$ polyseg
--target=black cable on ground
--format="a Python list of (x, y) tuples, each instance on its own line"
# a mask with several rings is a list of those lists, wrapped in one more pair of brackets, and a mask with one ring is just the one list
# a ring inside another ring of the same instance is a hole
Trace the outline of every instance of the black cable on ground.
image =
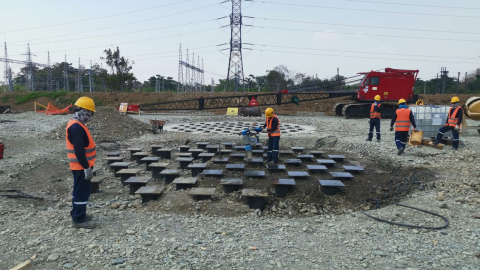
[[(445, 222), (444, 226), (436, 227), (419, 226), (415, 225), (409, 225), (401, 223), (398, 223), (383, 219), (367, 214), (366, 212), (362, 210), (362, 213), (371, 218), (375, 220), (389, 224), (394, 225), (412, 228), (426, 229), (435, 230), (439, 230), (447, 228), (449, 226), (449, 222), (448, 218), (436, 213), (418, 208), (401, 204), (395, 204), (398, 206), (406, 207), (415, 210), (419, 211), (442, 218)], [(375, 210), (379, 207), (379, 203), (378, 199), (369, 199), (365, 201), (375, 201), (376, 203)]]

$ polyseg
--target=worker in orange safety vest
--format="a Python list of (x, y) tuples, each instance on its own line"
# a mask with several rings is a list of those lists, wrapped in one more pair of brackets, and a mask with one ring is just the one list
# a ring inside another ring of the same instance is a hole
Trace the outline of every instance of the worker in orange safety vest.
[(383, 107), (382, 106), (380, 102), (381, 98), (380, 95), (376, 95), (374, 99), (374, 103), (372, 103), (370, 111), (370, 117), (368, 121), (370, 126), (369, 131), (368, 137), (365, 141), (372, 141), (373, 137), (373, 133), (374, 127), (376, 130), (376, 137), (378, 144), (381, 140), (380, 126), (381, 112)]
[(280, 121), (276, 115), (274, 114), (274, 110), (271, 108), (267, 108), (265, 112), (266, 120), (265, 124), (264, 124), (263, 128), (267, 127), (268, 138), (267, 161), (267, 163), (273, 161), (274, 164), (278, 164), (279, 150), (279, 142), (281, 133), (280, 132)]
[(443, 127), (439, 129), (436, 139), (436, 141), (432, 144), (436, 145), (441, 142), (443, 137), (446, 132), (451, 131), (453, 139), (452, 144), (452, 150), (458, 150), (459, 142), (459, 135), (462, 131), (461, 126), (463, 119), (463, 111), (461, 107), (458, 106), (460, 101), (458, 97), (453, 97), (451, 100), (451, 104), (452, 106), (449, 111), (446, 123)]
[(412, 125), (415, 131), (416, 127), (415, 120), (412, 111), (407, 107), (405, 99), (400, 99), (398, 102), (399, 107), (396, 111), (392, 118), (390, 127), (390, 131), (393, 131), (393, 126), (395, 123), (395, 137), (396, 145), (398, 150), (397, 154), (400, 155), (404, 153), (409, 131), (410, 129), (410, 125)]
[(71, 215), (74, 228), (86, 228), (90, 229), (98, 226), (92, 220), (92, 216), (86, 214), (86, 209), (91, 191), (91, 180), (93, 177), (93, 169), (96, 159), (96, 145), (88, 129), (85, 124), (91, 119), (95, 112), (95, 105), (93, 99), (88, 97), (81, 97), (76, 102), (74, 115), (67, 125), (66, 132), (66, 144), (68, 161), (74, 178), (72, 206)]

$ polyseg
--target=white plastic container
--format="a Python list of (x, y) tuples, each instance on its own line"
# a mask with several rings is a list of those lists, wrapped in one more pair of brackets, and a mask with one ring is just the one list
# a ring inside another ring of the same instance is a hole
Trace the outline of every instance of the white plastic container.
[(408, 107), (412, 112), (414, 116), (417, 128), (423, 131), (424, 137), (436, 137), (439, 129), (445, 125), (447, 119), (450, 106), (440, 105), (429, 105), (421, 106), (413, 105)]

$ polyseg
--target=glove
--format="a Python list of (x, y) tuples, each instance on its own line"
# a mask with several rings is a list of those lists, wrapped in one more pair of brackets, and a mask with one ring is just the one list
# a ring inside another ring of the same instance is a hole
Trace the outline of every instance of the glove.
[(455, 129), (455, 131), (459, 132), (461, 130), (459, 126), (456, 126)]
[(255, 130), (257, 132), (262, 132), (262, 128), (260, 127), (256, 127)]
[(390, 127), (390, 131), (393, 131), (393, 127)]
[(91, 180), (93, 177), (93, 172), (91, 168), (86, 168), (88, 169), (84, 169), (85, 179), (86, 180)]
[(377, 106), (378, 104), (376, 100), (374, 103), (374, 106)]
[(368, 119), (368, 123), (372, 122), (370, 121), (372, 120)]

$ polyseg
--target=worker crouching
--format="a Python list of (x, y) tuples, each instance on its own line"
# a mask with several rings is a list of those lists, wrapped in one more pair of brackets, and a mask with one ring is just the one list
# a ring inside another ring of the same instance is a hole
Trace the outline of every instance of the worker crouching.
[(72, 206), (71, 216), (74, 228), (92, 228), (97, 227), (95, 223), (91, 221), (91, 216), (87, 216), (86, 212), (86, 208), (91, 192), (91, 180), (93, 177), (93, 167), (95, 166), (96, 154), (96, 145), (91, 135), (89, 130), (85, 125), (93, 116), (95, 112), (95, 105), (93, 99), (86, 97), (81, 97), (76, 102), (74, 115), (67, 125), (66, 132), (66, 143), (68, 160), (74, 179)]
[(263, 128), (267, 127), (268, 139), (267, 162), (274, 162), (274, 164), (278, 164), (279, 150), (279, 142), (281, 133), (279, 127), (280, 121), (276, 115), (274, 114), (274, 110), (271, 108), (267, 108), (265, 112), (266, 120), (265, 124), (264, 124)]
[(376, 132), (376, 136), (377, 142), (380, 142), (381, 140), (380, 126), (381, 112), (383, 108), (381, 105), (380, 101), (381, 99), (380, 95), (376, 95), (374, 99), (374, 103), (372, 103), (370, 111), (370, 115), (369, 124), (369, 126), (370, 124), (368, 137), (366, 141), (372, 141), (373, 137), (373, 131), (375, 127)]
[(461, 128), (461, 124), (463, 120), (463, 109), (458, 106), (460, 101), (458, 97), (453, 97), (451, 100), (451, 104), (452, 106), (449, 111), (446, 123), (443, 127), (439, 129), (436, 139), (436, 141), (432, 144), (436, 145), (441, 142), (443, 137), (446, 132), (451, 131), (453, 139), (452, 144), (452, 150), (458, 150), (459, 142), (459, 132), (461, 133), (462, 129)]
[(410, 127), (411, 124), (415, 131), (416, 127), (415, 120), (413, 114), (409, 108), (407, 107), (405, 99), (400, 99), (398, 103), (399, 104), (399, 108), (393, 116), (391, 121), (390, 130), (393, 131), (393, 126), (395, 123), (395, 140), (398, 151), (397, 154), (400, 155), (404, 153)]

